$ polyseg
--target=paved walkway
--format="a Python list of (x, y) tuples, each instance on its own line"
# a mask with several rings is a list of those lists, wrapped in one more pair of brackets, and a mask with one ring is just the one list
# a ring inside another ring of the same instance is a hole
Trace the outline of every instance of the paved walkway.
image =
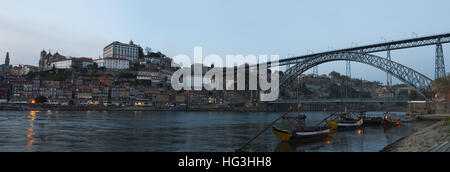
[(386, 147), (382, 152), (450, 152), (450, 137), (449, 133), (450, 129), (450, 125), (446, 124), (443, 120), (437, 123), (419, 131), (401, 140), (397, 141), (397, 142)]
[(441, 144), (435, 145), (437, 146), (431, 147), (431, 148), (424, 151), (425, 152), (450, 152), (450, 144), (447, 140), (447, 142)]
[(418, 118), (420, 120), (442, 120), (447, 118), (450, 117), (450, 114), (435, 114), (431, 115), (419, 115)]

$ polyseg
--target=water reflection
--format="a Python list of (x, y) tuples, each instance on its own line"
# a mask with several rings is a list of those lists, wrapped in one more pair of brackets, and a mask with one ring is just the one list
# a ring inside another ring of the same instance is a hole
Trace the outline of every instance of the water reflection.
[[(324, 139), (318, 140), (296, 140), (289, 142), (280, 142), (275, 148), (274, 152), (375, 152), (407, 135), (408, 131), (409, 131), (408, 126), (401, 127), (399, 126), (397, 127), (392, 127), (388, 128), (380, 127), (367, 127), (360, 129), (341, 131), (339, 132), (335, 130), (330, 135), (330, 137)], [(379, 147), (378, 149), (375, 147)]]
[[(251, 113), (219, 112), (215, 113), (205, 112), (82, 112), (33, 111), (20, 112), (0, 111), (0, 151), (65, 151), (84, 152), (101, 151), (132, 152), (136, 151), (153, 152), (234, 152), (238, 148), (248, 142), (248, 140), (267, 126), (269, 122), (279, 117), (280, 113)], [(287, 143), (280, 143), (279, 139), (270, 131), (264, 133), (245, 150), (251, 152), (269, 152), (273, 151), (282, 152), (338, 152), (347, 151), (351, 152), (360, 151), (375, 152), (415, 131), (419, 128), (417, 124), (409, 124), (387, 130), (382, 127), (366, 128), (359, 130), (336, 132), (332, 133), (329, 138), (310, 143), (297, 142)], [(329, 115), (320, 112), (313, 113), (308, 117), (310, 124), (317, 124)]]
[(277, 147), (275, 148), (274, 152), (308, 152), (313, 150), (317, 150), (327, 146), (331, 144), (331, 142), (330, 138), (325, 138), (327, 139), (323, 139), (312, 141), (313, 140), (305, 141), (301, 141), (299, 140), (287, 142), (283, 142), (279, 143)]
[(41, 112), (39, 111), (30, 111), (27, 117), (29, 120), (29, 127), (26, 129), (27, 133), (25, 134), (27, 139), (28, 139), (27, 145), (27, 149), (30, 151), (34, 151), (34, 149), (33, 145), (35, 141), (35, 126), (34, 121), (35, 123), (37, 113)]

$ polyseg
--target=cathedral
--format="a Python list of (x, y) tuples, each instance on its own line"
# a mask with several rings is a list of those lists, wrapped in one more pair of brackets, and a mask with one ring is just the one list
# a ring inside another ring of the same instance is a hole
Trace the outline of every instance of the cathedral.
[(59, 54), (58, 52), (54, 54), (51, 54), (49, 51), (48, 53), (44, 50), (43, 50), (40, 55), (39, 68), (40, 71), (47, 71), (52, 69), (52, 63), (58, 61), (65, 60), (68, 58), (64, 56)]

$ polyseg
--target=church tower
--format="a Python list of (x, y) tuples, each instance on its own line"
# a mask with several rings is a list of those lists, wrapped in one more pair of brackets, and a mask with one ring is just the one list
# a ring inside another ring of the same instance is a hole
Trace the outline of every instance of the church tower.
[(10, 66), (10, 62), (9, 53), (8, 51), (6, 54), (5, 62), (5, 66), (8, 67)]
[(47, 62), (46, 56), (47, 58), (47, 52), (44, 50), (42, 50), (40, 56), (39, 64), (39, 68), (41, 71), (45, 68), (46, 60)]

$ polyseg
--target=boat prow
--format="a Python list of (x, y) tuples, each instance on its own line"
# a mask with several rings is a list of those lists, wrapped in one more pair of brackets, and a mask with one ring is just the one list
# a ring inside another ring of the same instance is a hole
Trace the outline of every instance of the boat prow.
[(278, 136), (278, 137), (281, 141), (286, 142), (290, 141), (292, 138), (294, 136), (287, 131), (280, 130), (276, 128), (274, 127), (276, 126), (273, 126), (271, 127), (274, 134)]

